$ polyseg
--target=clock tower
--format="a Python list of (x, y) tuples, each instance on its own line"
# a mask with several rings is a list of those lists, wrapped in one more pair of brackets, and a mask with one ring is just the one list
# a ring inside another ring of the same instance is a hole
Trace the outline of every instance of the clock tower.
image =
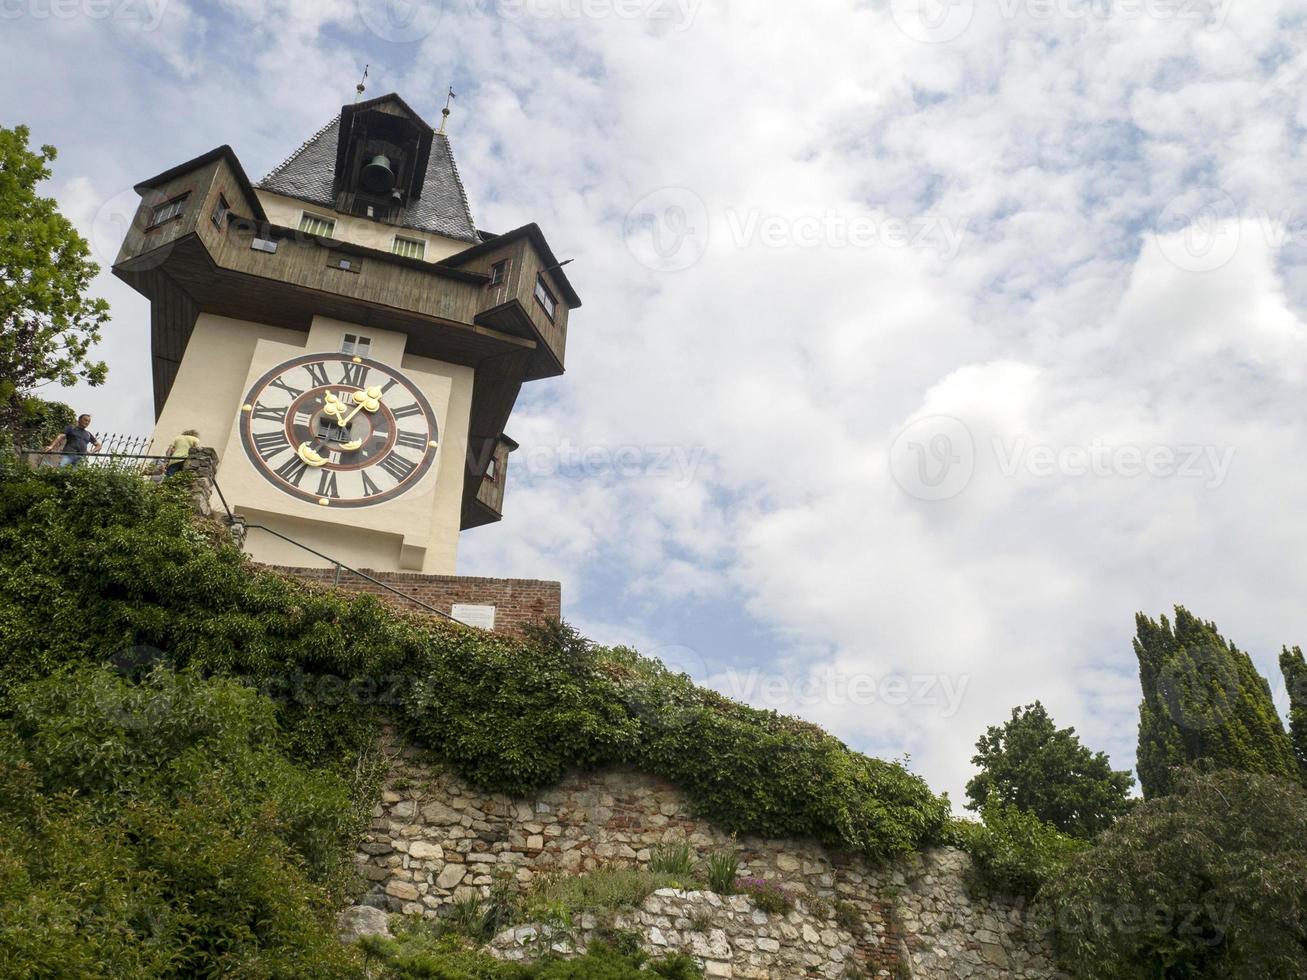
[(569, 313), (581, 303), (539, 228), (534, 223), (497, 235), (476, 228), (446, 134), (435, 131), (396, 94), (350, 104), (258, 183), (251, 183), (231, 147), (221, 146), (136, 185), (143, 199), (112, 270), (150, 300), (156, 447), (193, 428), (219, 456), (218, 483), (232, 511), (272, 533), (248, 535), (246, 549), (260, 562), (284, 566), (330, 566), (306, 547), (354, 568), (418, 576), (453, 576), (460, 531), (501, 520), (512, 441), (505, 429), (523, 383), (562, 374)]

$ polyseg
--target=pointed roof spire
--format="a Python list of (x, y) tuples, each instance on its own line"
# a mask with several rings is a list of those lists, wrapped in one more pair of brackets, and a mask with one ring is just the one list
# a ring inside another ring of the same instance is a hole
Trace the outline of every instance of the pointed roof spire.
[(365, 89), (365, 85), (368, 75), (369, 64), (365, 64), (362, 77), (356, 87), (356, 95), (354, 101), (356, 104), (362, 100)]
[(451, 86), (448, 90), (446, 103), (442, 111), (442, 120), (438, 132), (443, 135), (445, 134), (447, 121), (451, 113), (451, 102), (457, 96)]

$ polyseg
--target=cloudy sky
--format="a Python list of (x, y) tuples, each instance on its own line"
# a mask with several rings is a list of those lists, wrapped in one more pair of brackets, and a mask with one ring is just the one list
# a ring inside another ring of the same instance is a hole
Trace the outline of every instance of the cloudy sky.
[[(804, 714), (862, 750), (900, 758), (958, 800), (978, 734), (1036, 697), (1122, 768), (1133, 765), (1137, 694), (1132, 616), (1184, 603), (1250, 651), (1279, 694), (1278, 647), (1307, 641), (1305, 330), (1307, 291), (1305, 0), (810, 0), (444, 0), (0, 0), (0, 124), (24, 123), (61, 150), (51, 190), (107, 262), (134, 207), (133, 182), (227, 142), (257, 180), (340, 109), (367, 62), (370, 96), (396, 90), (432, 121), (453, 85), (452, 141), (480, 228), (502, 230), (535, 220), (545, 231), (586, 304), (571, 320), (567, 376), (528, 387), (509, 431), (519, 440), (503, 522), (463, 536), (461, 573), (561, 578), (567, 617), (599, 641), (632, 643), (739, 698)], [(102, 350), (112, 370), (106, 387), (67, 395), (106, 429), (149, 431), (147, 304), (105, 274), (95, 284), (115, 310)]]

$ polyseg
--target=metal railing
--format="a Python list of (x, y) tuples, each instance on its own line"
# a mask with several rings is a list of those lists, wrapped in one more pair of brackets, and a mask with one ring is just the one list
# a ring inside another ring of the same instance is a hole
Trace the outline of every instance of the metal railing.
[[(452, 616), (437, 608), (331, 556), (322, 553), (280, 532), (261, 524), (247, 522), (233, 513), (214, 474), (206, 474), (203, 478), (217, 496), (226, 517), (225, 522), (229, 527), (238, 525), (246, 530), (259, 530), (278, 538), (329, 563), (335, 570), (333, 585), (339, 587), (342, 571), (347, 571), (371, 583), (448, 621), (460, 622)], [(105, 453), (102, 445), (102, 452), (79, 454), (78, 465), (92, 465), (117, 472), (137, 473), (148, 477), (147, 469), (163, 470), (158, 464), (178, 461), (171, 457), (119, 452)], [(19, 450), (20, 455), (27, 457), (30, 466), (34, 457), (54, 458), (56, 466), (66, 453), (60, 452), (47, 452), (43, 450)], [(137, 460), (136, 464), (128, 464), (125, 460)], [(147, 466), (149, 462), (155, 463), (153, 467)]]
[[(330, 563), (335, 569), (333, 586), (339, 586), (342, 571), (347, 571), (405, 600), (413, 603), (434, 614), (452, 622), (459, 622), (453, 616), (362, 571), (347, 565), (337, 559), (322, 553), (280, 532), (261, 524), (253, 524), (240, 520), (241, 525), (247, 530), (259, 530), (278, 538)], [(230, 524), (238, 520), (228, 512)]]
[[(45, 467), (55, 468), (66, 465), (92, 468), (104, 471), (130, 473), (146, 476), (151, 475), (155, 470), (162, 471), (164, 465), (173, 461), (172, 457), (142, 453), (123, 452), (118, 450), (104, 451), (102, 442), (102, 451), (79, 453), (38, 449), (19, 449), (18, 454), (34, 469)], [(144, 446), (148, 448), (150, 440), (144, 440)], [(139, 440), (131, 439), (133, 445)]]

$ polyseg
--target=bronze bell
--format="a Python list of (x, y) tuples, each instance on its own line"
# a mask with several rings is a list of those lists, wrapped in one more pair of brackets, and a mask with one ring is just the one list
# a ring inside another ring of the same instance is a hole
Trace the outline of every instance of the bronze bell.
[(389, 159), (383, 154), (378, 154), (362, 169), (360, 180), (361, 184), (365, 190), (375, 193), (384, 193), (389, 191), (393, 188), (395, 181), (395, 176)]

